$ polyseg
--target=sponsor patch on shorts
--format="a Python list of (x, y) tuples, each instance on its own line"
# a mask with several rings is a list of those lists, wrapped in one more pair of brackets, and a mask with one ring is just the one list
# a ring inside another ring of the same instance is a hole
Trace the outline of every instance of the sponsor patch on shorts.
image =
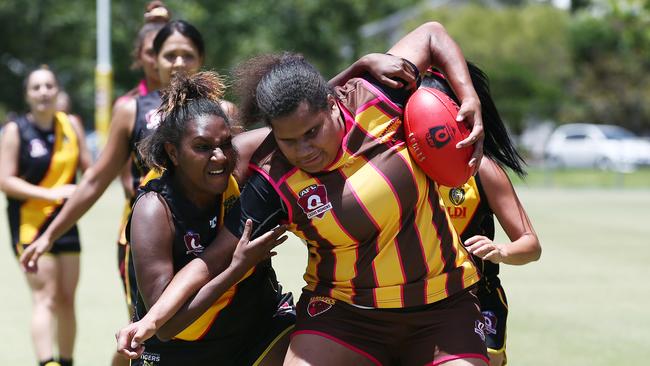
[(484, 341), (486, 340), (485, 331), (485, 324), (479, 320), (476, 320), (475, 323), (475, 328), (474, 330), (476, 334), (480, 336), (480, 338)]
[(161, 358), (159, 353), (148, 352), (144, 351), (140, 358), (143, 362), (143, 366), (155, 366), (159, 364)]
[(336, 300), (332, 299), (333, 298), (319, 296), (311, 297), (309, 303), (307, 307), (307, 311), (310, 316), (313, 317), (317, 316), (326, 312), (335, 304)]
[(495, 335), (497, 332), (497, 317), (495, 313), (491, 311), (483, 311), (482, 313), (485, 319), (484, 321), (485, 323), (485, 330), (488, 334)]

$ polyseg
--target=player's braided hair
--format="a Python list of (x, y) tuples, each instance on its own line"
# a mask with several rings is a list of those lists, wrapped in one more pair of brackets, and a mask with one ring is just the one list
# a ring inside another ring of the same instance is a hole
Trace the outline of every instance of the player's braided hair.
[(226, 124), (230, 125), (230, 121), (220, 106), (220, 100), (226, 88), (223, 78), (215, 72), (209, 71), (198, 73), (192, 76), (187, 76), (181, 73), (175, 76), (168, 87), (162, 91), (161, 104), (157, 113), (161, 120), (159, 125), (153, 133), (141, 141), (137, 148), (147, 166), (160, 171), (165, 170), (172, 172), (174, 167), (164, 148), (165, 143), (172, 143), (178, 148), (185, 132), (187, 123), (202, 116), (213, 115), (223, 118)]
[(243, 63), (235, 70), (236, 90), (240, 105), (242, 123), (247, 127), (259, 122), (268, 124), (276, 118), (285, 116), (294, 112), (303, 101), (307, 103), (312, 111), (327, 109), (327, 96), (332, 92), (327, 82), (317, 70), (299, 54), (289, 53), (258, 56)]

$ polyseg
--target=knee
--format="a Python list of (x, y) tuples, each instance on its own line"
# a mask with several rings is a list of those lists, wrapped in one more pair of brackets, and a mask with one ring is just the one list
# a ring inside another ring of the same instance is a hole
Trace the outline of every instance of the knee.
[(75, 297), (74, 293), (63, 292), (59, 292), (61, 293), (58, 293), (55, 299), (56, 305), (55, 305), (57, 309), (61, 310), (74, 309)]

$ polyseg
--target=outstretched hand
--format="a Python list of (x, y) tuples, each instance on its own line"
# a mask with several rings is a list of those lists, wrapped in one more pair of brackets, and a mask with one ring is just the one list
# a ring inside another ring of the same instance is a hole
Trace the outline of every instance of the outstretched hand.
[(252, 231), (252, 222), (249, 218), (245, 224), (244, 230), (241, 238), (233, 254), (232, 265), (241, 267), (247, 270), (255, 266), (260, 262), (277, 254), (277, 253), (271, 250), (285, 241), (288, 237), (283, 235), (286, 231), (286, 226), (282, 225), (275, 228), (267, 232), (255, 239), (250, 240), (250, 236)]
[(459, 122), (463, 122), (469, 127), (471, 127), (470, 135), (465, 139), (459, 142), (456, 146), (458, 148), (462, 148), (474, 144), (474, 150), (472, 155), (468, 164), (472, 170), (472, 175), (475, 175), (478, 171), (483, 154), (483, 149), (484, 131), (482, 118), (480, 101), (476, 98), (465, 98), (462, 102), (456, 120)]
[(41, 236), (31, 244), (25, 248), (20, 257), (19, 261), (22, 268), (25, 272), (35, 273), (38, 269), (38, 261), (41, 256), (45, 253), (51, 249), (53, 243), (49, 240), (43, 236)]

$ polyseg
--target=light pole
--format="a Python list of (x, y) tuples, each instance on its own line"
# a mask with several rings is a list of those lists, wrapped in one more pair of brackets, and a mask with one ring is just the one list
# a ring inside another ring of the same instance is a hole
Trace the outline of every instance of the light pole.
[(110, 45), (110, 21), (111, 17), (110, 6), (110, 0), (96, 0), (97, 46), (97, 59), (95, 73), (95, 128), (98, 138), (99, 145), (103, 147), (107, 139), (109, 124), (111, 116), (112, 82), (111, 50)]

